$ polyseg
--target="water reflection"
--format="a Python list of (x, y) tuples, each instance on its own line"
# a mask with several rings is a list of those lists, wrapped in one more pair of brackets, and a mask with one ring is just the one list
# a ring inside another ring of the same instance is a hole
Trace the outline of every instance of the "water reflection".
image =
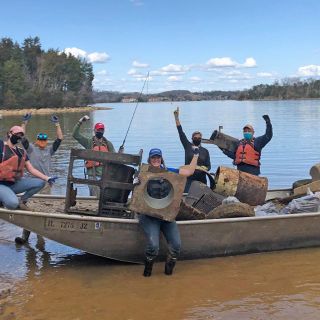
[(66, 259), (66, 264), (53, 265), (34, 278), (30, 277), (20, 284), (12, 300), (20, 302), (15, 310), (17, 318), (30, 319), (38, 318), (55, 319), (59, 318), (68, 319), (146, 319), (287, 319), (316, 319), (319, 311), (319, 276), (316, 268), (320, 260), (320, 249), (310, 249), (300, 250), (195, 261), (180, 261), (173, 277), (163, 275), (163, 263), (157, 263), (152, 277), (147, 279), (141, 276), (142, 266), (126, 264), (115, 264), (87, 256), (80, 255), (76, 258)]
[[(163, 276), (163, 263), (156, 264), (154, 274), (150, 279), (143, 279), (141, 266), (117, 263), (87, 254), (32, 234), (28, 246), (16, 246), (13, 239), (21, 234), (21, 229), (0, 221), (0, 287), (14, 287), (8, 314), (13, 310), (17, 319), (170, 319), (317, 319), (319, 314), (320, 280), (318, 272), (320, 249), (298, 250), (266, 254), (195, 261), (179, 261), (174, 277)], [(318, 127), (320, 119), (320, 109), (318, 101), (302, 101), (259, 102), (215, 101), (190, 103), (184, 102), (179, 103), (183, 127), (188, 137), (195, 129), (200, 129), (205, 137), (209, 137), (214, 129), (224, 125), (224, 132), (240, 138), (242, 125), (248, 122), (253, 124), (258, 135), (263, 134), (266, 127), (261, 115), (269, 113), (274, 129), (274, 138), (262, 152), (262, 174), (268, 176), (271, 187), (287, 187), (295, 180), (308, 177), (309, 168), (315, 163), (319, 162), (320, 134)], [(127, 140), (126, 153), (137, 153), (141, 147), (145, 149), (144, 160), (149, 147), (162, 147), (168, 165), (176, 167), (183, 163), (184, 156), (172, 115), (175, 106), (169, 103), (140, 104)], [(117, 149), (121, 144), (135, 104), (113, 104), (114, 110), (102, 110), (90, 113), (91, 122), (84, 125), (83, 131), (89, 135), (95, 122), (100, 121), (106, 123), (108, 136)], [(70, 147), (78, 146), (71, 136), (73, 126), (84, 113), (69, 113), (60, 116), (65, 139), (53, 160), (59, 178), (51, 193), (64, 194)], [(34, 116), (28, 127), (28, 137), (33, 141), (38, 131), (47, 132), (52, 143), (56, 129), (49, 123), (49, 116)], [(214, 171), (218, 165), (231, 165), (231, 161), (214, 146), (208, 145)], [(7, 128), (21, 121), (21, 117), (8, 117), (1, 121), (0, 135), (4, 135)], [(80, 195), (88, 195), (87, 187), (78, 190)], [(79, 175), (83, 174), (83, 169), (79, 166)]]

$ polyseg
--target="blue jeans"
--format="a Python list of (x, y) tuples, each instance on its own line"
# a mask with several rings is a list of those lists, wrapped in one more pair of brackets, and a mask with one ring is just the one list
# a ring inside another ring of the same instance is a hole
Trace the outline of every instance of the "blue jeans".
[(147, 244), (145, 254), (148, 259), (154, 259), (158, 256), (159, 248), (160, 232), (161, 230), (167, 242), (170, 255), (174, 258), (177, 258), (179, 255), (181, 246), (181, 242), (179, 230), (177, 225), (175, 221), (173, 222), (164, 221), (157, 218), (152, 217), (145, 215), (139, 214), (139, 223), (143, 230), (146, 236), (147, 240)]
[(33, 195), (41, 190), (45, 185), (45, 181), (38, 178), (25, 178), (23, 177), (15, 182), (14, 184), (9, 186), (0, 184), (0, 200), (6, 208), (11, 209), (17, 209), (19, 205), (19, 200), (16, 194), (25, 192), (21, 197), (21, 201), (25, 202)]

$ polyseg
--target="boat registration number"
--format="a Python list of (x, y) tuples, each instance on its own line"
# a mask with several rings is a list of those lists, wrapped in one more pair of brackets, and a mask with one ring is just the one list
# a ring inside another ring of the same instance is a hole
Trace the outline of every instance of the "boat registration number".
[(74, 231), (87, 232), (102, 232), (102, 225), (100, 222), (88, 221), (65, 220), (60, 219), (48, 218), (45, 221), (45, 229), (58, 230)]

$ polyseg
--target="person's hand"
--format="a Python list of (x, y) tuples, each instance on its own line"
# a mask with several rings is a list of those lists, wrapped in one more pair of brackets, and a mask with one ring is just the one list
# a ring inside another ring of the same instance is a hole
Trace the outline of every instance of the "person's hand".
[(263, 118), (266, 122), (270, 122), (270, 119), (268, 115), (264, 115), (262, 116)]
[(133, 185), (135, 186), (140, 184), (141, 182), (138, 176), (134, 178), (133, 181)]
[(177, 108), (174, 112), (174, 114), (175, 120), (179, 120), (179, 107), (177, 107)]
[(197, 147), (193, 147), (192, 150), (193, 150), (193, 154), (199, 156), (199, 148)]
[(59, 119), (58, 116), (54, 115), (52, 115), (50, 119), (50, 121), (54, 123), (55, 124), (59, 123)]
[(79, 123), (82, 123), (91, 119), (90, 118), (88, 115), (86, 115), (84, 116), (79, 119)]
[(24, 114), (22, 118), (23, 122), (29, 121), (31, 119), (32, 115), (31, 113), (28, 113)]
[(48, 177), (47, 181), (50, 186), (52, 186), (55, 182), (57, 178), (58, 180), (58, 177), (56, 176), (52, 176), (54, 177)]

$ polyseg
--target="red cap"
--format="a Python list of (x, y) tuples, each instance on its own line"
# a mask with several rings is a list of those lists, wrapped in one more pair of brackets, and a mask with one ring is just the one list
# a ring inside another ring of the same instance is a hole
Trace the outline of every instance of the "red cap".
[(94, 127), (94, 130), (105, 130), (105, 127), (103, 123), (96, 123)]
[(22, 127), (18, 126), (13, 126), (9, 131), (10, 133), (15, 134), (21, 133), (24, 134), (24, 131)]

